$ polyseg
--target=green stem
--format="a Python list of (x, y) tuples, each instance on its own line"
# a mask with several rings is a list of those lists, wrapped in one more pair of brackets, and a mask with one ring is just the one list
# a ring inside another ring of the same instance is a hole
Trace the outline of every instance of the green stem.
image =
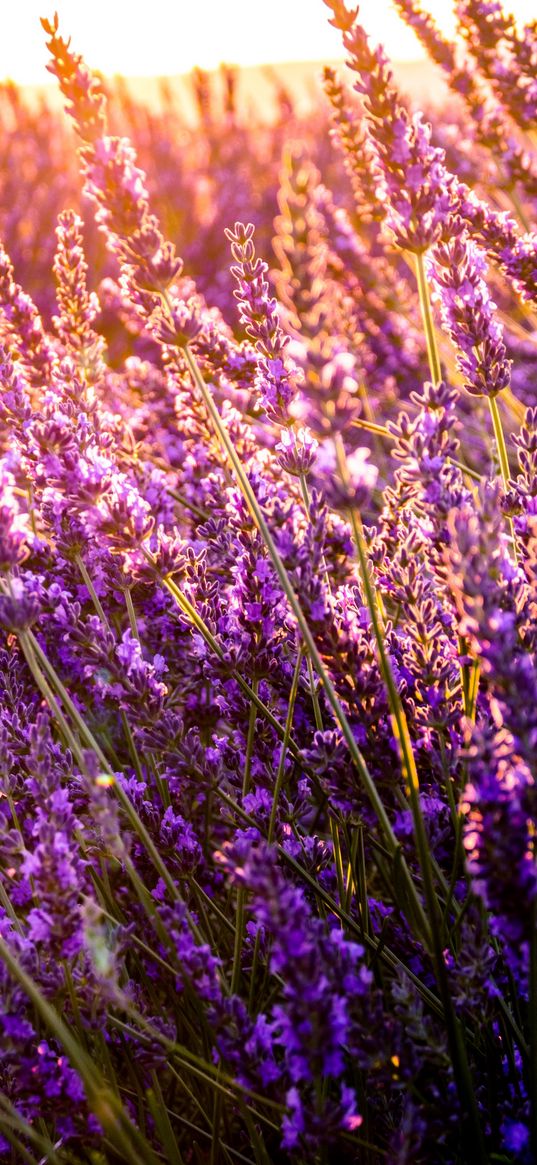
[[(407, 975), (426, 1004), (440, 1019), (444, 1019), (442, 1005), (436, 995), (383, 943), (379, 950), (379, 941), (372, 936), (363, 932), (361, 925), (319, 884), (309, 872), (294, 859), (284, 847), (277, 845), (278, 857), (291, 867), (296, 874), (306, 882), (315, 896), (319, 898), (332, 914), (345, 924), (351, 934), (355, 934), (378, 957), (391, 969)], [(220, 798), (249, 826), (258, 828), (258, 823), (219, 786), (217, 791)]]
[[(223, 424), (211, 394), (203, 379), (194, 356), (187, 346), (185, 353), (192, 377), (210, 417), (219, 440), (230, 461), (249, 510), (262, 537), (284, 593), (296, 619), (306, 647), (324, 687), (327, 698), (344, 738), (371, 805), (375, 813), (390, 853), (395, 854), (399, 846), (375, 782), (369, 771), (364, 758), (356, 742), (351, 726), (341, 705), (335, 689), (321, 658), (311, 631), (289, 577), (275, 544), (265, 518), (226, 428)], [(401, 871), (406, 887), (410, 911), (420, 931), (428, 931), (421, 902), (406, 862), (402, 856)]]
[[(311, 525), (311, 505), (307, 481), (305, 474), (301, 473), (299, 478), (300, 482), (300, 486), (306, 514)], [(324, 550), (321, 550), (321, 563), (325, 579), (326, 588), (329, 595), (331, 594), (331, 589), (329, 573)]]
[(308, 655), (307, 660), (308, 675), (315, 722), (317, 730), (322, 732), (324, 729), (323, 719), (317, 692), (316, 687), (315, 677), (311, 660)]
[(267, 836), (268, 843), (272, 845), (276, 819), (277, 809), (285, 771), (285, 759), (287, 754), (293, 719), (301, 666), (303, 657), (303, 651), (301, 647), (298, 652), (289, 698), (288, 710), (286, 720), (284, 738), (282, 742), (278, 767), (274, 789)]
[(98, 596), (96, 592), (90, 575), (80, 555), (78, 553), (75, 558), (76, 563), (92, 601), (96, 611), (104, 627), (109, 631), (111, 630), (108, 620)]
[(38, 1149), (41, 1162), (44, 1160), (51, 1165), (79, 1165), (77, 1161), (62, 1144), (61, 1159), (57, 1154), (48, 1135), (46, 1139), (37, 1132), (34, 1127), (23, 1118), (5, 1094), (0, 1091), (0, 1131), (5, 1131), (5, 1121), (9, 1128), (16, 1131)]
[(333, 846), (334, 862), (336, 872), (337, 890), (340, 903), (345, 906), (346, 898), (346, 887), (340, 836), (338, 823), (330, 816), (330, 829)]
[[(251, 770), (255, 732), (257, 709), (255, 704), (252, 700), (250, 707), (246, 750), (245, 765), (243, 776), (242, 798), (246, 797), (250, 790), (251, 778)], [(255, 677), (252, 684), (252, 689), (256, 696), (258, 695), (259, 681)]]
[[(155, 868), (167, 887), (174, 901), (182, 901), (175, 883), (129, 797), (115, 777), (101, 748), (80, 714), (56, 672), (32, 632), (28, 630), (19, 634), (21, 645), (27, 656), (36, 682), (44, 695), (68, 740), (69, 744), (84, 772), (86, 768), (83, 753), (58, 704), (56, 696), (59, 696), (63, 706), (68, 713), (86, 747), (93, 751), (101, 766), (104, 778), (112, 786), (132, 827), (142, 843)], [(31, 655), (28, 651), (28, 644), (45, 672), (48, 679), (41, 675)], [(53, 685), (54, 693), (50, 689), (48, 681)]]
[(431, 378), (435, 387), (442, 381), (442, 372), (432, 312), (428, 284), (425, 269), (423, 252), (415, 255), (416, 270), (419, 298)]
[(140, 641), (136, 615), (132, 599), (131, 591), (129, 587), (126, 587), (124, 591), (125, 600), (131, 633), (136, 640)]
[[(416, 846), (422, 878), (428, 917), (426, 937), (432, 956), (436, 979), (444, 1007), (449, 1046), (460, 1099), (469, 1120), (468, 1137), (478, 1161), (485, 1161), (484, 1148), (478, 1111), (462, 1033), (452, 1000), (444, 957), (444, 949), (442, 915), (435, 890), (431, 855), (420, 802), (418, 774), (408, 725), (400, 696), (396, 686), (388, 653), (386, 649), (383, 619), (370, 569), (363, 535), (359, 522), (354, 521), (353, 529), (363, 585), (378, 653), (381, 672), (387, 691), (391, 712), (392, 728), (396, 741), (412, 813)], [(340, 437), (336, 442), (336, 453), (340, 475), (343, 481), (349, 478), (343, 443)]]
[(217, 1066), (204, 1060), (184, 1045), (170, 1039), (131, 1006), (129, 1010), (130, 1017), (140, 1026), (135, 1028), (111, 1013), (107, 1015), (111, 1025), (150, 1046), (156, 1040), (176, 1061), (185, 1065), (193, 1073), (217, 1090), (232, 1098), (237, 1094), (244, 1096), (279, 1113), (284, 1111), (283, 1105), (277, 1101), (258, 1093), (240, 1082)]
[[(5, 1138), (18, 1155), (16, 1159), (20, 1163), (24, 1162), (27, 1165), (39, 1165), (37, 1158), (33, 1156), (20, 1140), (14, 1130), (17, 1126), (7, 1118), (3, 1118), (0, 1124), (0, 1130)], [(51, 1157), (49, 1151), (49, 1143), (43, 1138), (41, 1144), (47, 1154), (45, 1160), (54, 1161), (59, 1162), (58, 1156)]]
[[(190, 1121), (183, 1114), (168, 1109), (167, 1110), (176, 1122), (178, 1122), (195, 1135), (195, 1139), (201, 1137), (210, 1140), (212, 1135), (211, 1131), (204, 1129)], [(243, 1155), (238, 1149), (234, 1148), (220, 1140), (220, 1145), (223, 1150), (230, 1155), (246, 1165), (254, 1165), (251, 1159)], [(176, 1073), (173, 1073), (178, 1081), (184, 1086), (184, 1080), (178, 1077)], [(192, 1095), (189, 1090), (185, 1088), (188, 1094)], [(203, 1113), (206, 1118), (210, 1124), (209, 1118)]]
[(38, 986), (22, 967), (7, 942), (0, 936), (0, 956), (10, 974), (27, 996), (42, 1021), (64, 1048), (69, 1059), (83, 1082), (89, 1106), (122, 1159), (132, 1165), (159, 1165), (158, 1159), (142, 1134), (131, 1122), (119, 1099), (111, 1089), (95, 1064), (80, 1046), (63, 1020), (41, 992)]
[[(488, 397), (489, 405), (493, 426), (500, 466), (500, 470), (504, 489), (507, 493), (511, 476), (510, 471), (505, 436), (498, 404), (497, 396)], [(516, 538), (513, 519), (509, 517), (509, 521), (512, 537), (514, 558), (516, 563), (518, 560)]]
[[(237, 903), (235, 923), (235, 931), (233, 961), (231, 984), (231, 994), (237, 994), (240, 985), (241, 973), (241, 958), (244, 933), (244, 914), (245, 892), (244, 887), (239, 885), (237, 892)], [(250, 708), (245, 763), (243, 778), (242, 797), (245, 798), (249, 792), (251, 780), (251, 767), (255, 734), (256, 717), (257, 711), (255, 703), (251, 701)], [(257, 697), (259, 684), (258, 678), (253, 679), (252, 689)]]
[(82, 770), (85, 771), (85, 763), (83, 753), (64, 715), (52, 688), (40, 670), (34, 655), (33, 646), (29, 637), (29, 632), (19, 632), (19, 642), (30, 671), (38, 689), (44, 698), (56, 720), (65, 743)]
[(245, 891), (244, 887), (239, 885), (237, 892), (237, 900), (235, 924), (235, 932), (232, 973), (230, 990), (232, 995), (236, 995), (240, 984), (241, 972), (241, 958), (244, 929), (244, 913)]
[(125, 711), (121, 709), (121, 720), (125, 735), (131, 760), (139, 780), (144, 781), (142, 765)]
[(510, 471), (504, 432), (498, 406), (497, 398), (491, 395), (488, 399), (500, 465), (500, 470), (505, 490), (509, 489)]
[[(196, 515), (203, 522), (209, 521), (210, 514), (203, 510), (190, 500), (185, 498), (183, 494), (168, 486), (167, 491), (171, 496), (186, 508)], [(166, 469), (167, 467), (164, 461), (161, 467)]]
[(147, 1091), (147, 1098), (149, 1107), (162, 1144), (166, 1152), (166, 1161), (171, 1165), (184, 1165), (184, 1159), (181, 1153), (175, 1137), (168, 1110), (165, 1104), (157, 1073), (154, 1069), (152, 1073), (152, 1088)]

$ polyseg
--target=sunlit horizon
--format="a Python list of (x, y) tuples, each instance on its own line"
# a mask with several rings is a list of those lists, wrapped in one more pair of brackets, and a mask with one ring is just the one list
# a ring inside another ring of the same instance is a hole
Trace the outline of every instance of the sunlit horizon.
[[(93, 0), (91, 7), (76, 0), (56, 0), (61, 30), (92, 67), (107, 75), (118, 74), (135, 77), (172, 76), (186, 73), (196, 66), (211, 70), (223, 62), (240, 66), (344, 59), (340, 34), (328, 25), (329, 12), (322, 0), (271, 0), (270, 6), (260, 0), (196, 0), (153, 0), (149, 6), (145, 0)], [(21, 84), (39, 85), (49, 82), (44, 34), (38, 21), (41, 15), (53, 16), (54, 2), (49, 8), (44, 0), (26, 0), (17, 7), (11, 7), (0, 46), (0, 79), (9, 78)], [(402, 22), (389, 0), (364, 0), (360, 7), (361, 19), (374, 41), (383, 43), (390, 57), (397, 61), (417, 61), (425, 56), (415, 36)], [(442, 29), (448, 33), (453, 31), (452, 4), (447, 0), (429, 0), (427, 7)], [(519, 20), (528, 22), (534, 15), (534, 0), (512, 0), (509, 6)]]

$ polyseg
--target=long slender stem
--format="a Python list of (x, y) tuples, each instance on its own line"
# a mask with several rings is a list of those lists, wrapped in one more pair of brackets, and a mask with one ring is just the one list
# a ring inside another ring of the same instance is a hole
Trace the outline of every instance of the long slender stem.
[(510, 471), (504, 432), (500, 414), (496, 397), (488, 397), (489, 406), (490, 410), (498, 453), (502, 479), (505, 489), (509, 488)]
[[(237, 892), (237, 901), (235, 923), (234, 949), (231, 982), (231, 994), (237, 994), (240, 985), (241, 975), (241, 958), (244, 933), (244, 915), (245, 891), (243, 886), (239, 885)], [(257, 709), (255, 704), (252, 700), (250, 708), (244, 772), (243, 776), (242, 799), (246, 797), (250, 790), (251, 776), (251, 768), (253, 753)], [(258, 679), (254, 678), (252, 688), (257, 696), (259, 683)]]
[(429, 289), (425, 270), (424, 257), (422, 253), (418, 253), (415, 257), (416, 272), (420, 305), (431, 377), (432, 383), (436, 386), (442, 381), (442, 371), (431, 307)]
[[(420, 802), (418, 774), (408, 724), (400, 696), (396, 686), (389, 656), (386, 647), (382, 612), (369, 566), (367, 552), (360, 523), (354, 520), (353, 529), (363, 585), (378, 653), (381, 672), (386, 686), (391, 713), (392, 726), (398, 749), (412, 812), (416, 845), (427, 907), (429, 943), (439, 990), (444, 1007), (449, 1045), (460, 1098), (468, 1117), (470, 1138), (479, 1161), (484, 1161), (484, 1149), (477, 1106), (467, 1057), (459, 1021), (452, 1000), (443, 952), (443, 921), (435, 889), (431, 854)], [(341, 478), (345, 481), (348, 477), (343, 441), (339, 438), (336, 442), (336, 454)]]
[(323, 720), (317, 691), (314, 671), (310, 657), (308, 655), (307, 660), (308, 675), (315, 722), (317, 730), (322, 732), (324, 728)]
[[(243, 798), (249, 793), (251, 782), (251, 772), (255, 734), (257, 711), (256, 704), (252, 701), (250, 708), (245, 761), (242, 794)], [(252, 684), (252, 689), (256, 696), (258, 695), (259, 681), (255, 677)]]
[(38, 689), (44, 698), (55, 718), (65, 742), (83, 771), (85, 767), (83, 753), (64, 715), (54, 692), (45, 677), (41, 672), (38, 666), (28, 637), (28, 632), (21, 632), (19, 636), (19, 642), (30, 671)]
[[(426, 1004), (440, 1019), (444, 1018), (442, 1004), (438, 998), (387, 946), (384, 942), (380, 943), (374, 936), (364, 932), (361, 926), (324, 888), (284, 847), (278, 845), (278, 854), (282, 861), (291, 866), (295, 873), (307, 883), (315, 896), (319, 898), (335, 916), (344, 922), (350, 933), (357, 935), (374, 954), (392, 970), (399, 971), (409, 978)], [(258, 823), (219, 786), (218, 795), (246, 824), (256, 828)]]
[[(497, 397), (489, 397), (488, 400), (500, 465), (500, 469), (503, 485), (506, 492), (508, 491), (510, 478), (511, 477), (504, 431), (498, 404)], [(514, 560), (518, 562), (516, 537), (513, 520), (509, 518), (512, 537)]]
[(169, 1038), (158, 1028), (144, 1018), (134, 1005), (130, 1005), (128, 1011), (129, 1015), (138, 1026), (135, 1030), (129, 1024), (109, 1012), (108, 1016), (109, 1022), (118, 1029), (133, 1035), (142, 1043), (144, 1042), (143, 1033), (147, 1033), (148, 1041), (155, 1041), (168, 1051), (174, 1059), (185, 1064), (194, 1073), (200, 1075), (215, 1088), (232, 1098), (238, 1093), (279, 1113), (283, 1112), (283, 1104), (269, 1097), (261, 1095), (254, 1090), (241, 1083), (232, 1076), (221, 1069), (221, 1065), (215, 1065), (204, 1060), (184, 1045)]
[(133, 603), (130, 587), (126, 587), (124, 591), (125, 602), (127, 610), (131, 633), (136, 640), (140, 641), (140, 637), (137, 622), (136, 614)]
[(110, 625), (101, 603), (97, 594), (91, 577), (80, 555), (77, 554), (75, 560), (91, 598), (97, 613), (104, 627), (110, 632)]
[[(416, 832), (416, 838), (422, 871), (431, 924), (436, 976), (445, 1012), (449, 1045), (461, 1102), (465, 1110), (468, 1122), (468, 1136), (476, 1161), (485, 1162), (486, 1156), (480, 1120), (460, 1024), (453, 1005), (444, 961), (441, 938), (441, 919), (439, 915), (439, 905), (436, 899), (428, 857), (428, 845), (419, 803), (418, 787), (410, 779), (409, 786)], [(425, 336), (431, 379), (435, 387), (442, 381), (442, 370), (434, 326), (429, 288), (425, 270), (424, 257), (421, 253), (416, 255), (416, 271), (421, 312)], [(426, 865), (422, 866), (422, 854)]]
[[(248, 508), (261, 534), (285, 595), (296, 619), (305, 645), (324, 687), (327, 698), (345, 740), (354, 764), (359, 774), (365, 791), (376, 815), (390, 853), (394, 854), (400, 849), (375, 782), (370, 773), (332, 682), (324, 665), (309, 626), (273, 539), (265, 518), (244, 469), (192, 353), (187, 346), (185, 350), (192, 377), (208, 412), (220, 442), (232, 465)], [(401, 873), (406, 886), (409, 903), (409, 910), (420, 933), (427, 934), (428, 928), (421, 902), (405, 859), (401, 856)]]
[(274, 789), (267, 836), (267, 840), (271, 845), (273, 838), (279, 798), (285, 772), (285, 759), (287, 754), (293, 719), (301, 666), (303, 657), (303, 652), (301, 647), (298, 652), (291, 688), (285, 727), (285, 734), (282, 742), (278, 767)]
[[(81, 741), (94, 753), (102, 767), (103, 774), (114, 790), (132, 827), (142, 843), (155, 868), (166, 885), (173, 899), (182, 901), (176, 884), (162, 859), (158, 850), (125, 790), (116, 780), (106, 757), (65, 688), (60, 678), (40, 646), (32, 631), (28, 630), (19, 634), (22, 648), (28, 652), (28, 643), (48, 678), (40, 675), (34, 664), (33, 671), (34, 677), (64, 732), (67, 732), (69, 744), (84, 772), (85, 764), (83, 753), (58, 704), (57, 695), (77, 730)], [(51, 693), (47, 679), (53, 689)]]
[(67, 1025), (41, 992), (34, 980), (25, 971), (7, 942), (0, 936), (0, 958), (6, 966), (10, 974), (27, 996), (43, 1022), (63, 1046), (73, 1066), (79, 1074), (83, 1082), (89, 1105), (113, 1144), (123, 1158), (135, 1165), (158, 1165), (158, 1159), (143, 1135), (131, 1122), (120, 1101), (100, 1073), (96, 1065), (80, 1046)]

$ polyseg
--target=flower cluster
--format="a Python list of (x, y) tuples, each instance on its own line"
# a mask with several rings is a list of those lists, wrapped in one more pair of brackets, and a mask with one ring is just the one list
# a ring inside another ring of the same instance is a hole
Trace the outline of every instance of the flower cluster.
[(0, 1162), (287, 1165), (530, 1164), (537, 1159), (537, 851), (537, 443), (535, 305), (537, 286), (534, 25), (519, 28), (496, 0), (461, 0), (457, 7), (462, 39), (452, 45), (415, 0), (396, 3), (443, 71), (452, 93), (430, 119), (401, 94), (383, 48), (373, 49), (354, 8), (327, 0), (332, 23), (342, 33), (355, 90), (328, 68), (314, 108), (303, 113), (280, 86), (269, 122), (241, 101), (240, 75), (225, 67), (220, 86), (200, 69), (191, 78), (198, 123), (189, 127), (167, 88), (160, 108), (144, 109), (123, 82), (102, 82), (60, 32), (59, 20), (43, 21), (53, 72), (78, 135), (78, 158), (67, 123), (50, 107), (35, 112), (13, 86), (0, 86), (0, 837)]

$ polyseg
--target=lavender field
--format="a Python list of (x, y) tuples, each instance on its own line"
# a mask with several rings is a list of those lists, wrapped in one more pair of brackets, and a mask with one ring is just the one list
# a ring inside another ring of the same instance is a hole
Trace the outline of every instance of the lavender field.
[(13, 84), (0, 85), (0, 1157), (9, 1165), (532, 1165), (537, 1152), (537, 21), (522, 28), (496, 0), (457, 0), (458, 41), (448, 42), (416, 0), (395, 0), (438, 68), (440, 101), (419, 113), (344, 0), (310, 1), (340, 34), (348, 67), (326, 69), (310, 114), (275, 82), (272, 115), (242, 103), (238, 72), (193, 73), (194, 125), (164, 86), (159, 106), (148, 108), (123, 85), (94, 75), (55, 16), (36, 29), (68, 115), (46, 102), (30, 105)]

